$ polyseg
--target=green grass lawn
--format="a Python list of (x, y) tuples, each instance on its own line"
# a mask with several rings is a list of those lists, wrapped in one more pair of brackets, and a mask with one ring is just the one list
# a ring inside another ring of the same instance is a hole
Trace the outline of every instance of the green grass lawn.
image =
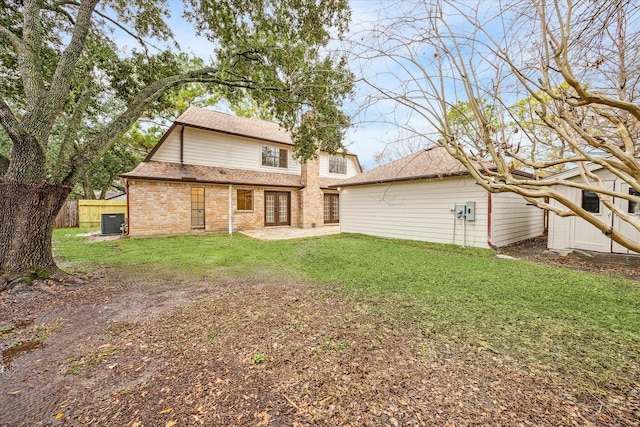
[(304, 280), (340, 288), (357, 300), (364, 301), (373, 306), (392, 323), (410, 322), (435, 339), (466, 346), (483, 347), (501, 357), (529, 367), (562, 374), (593, 390), (604, 386), (623, 387), (640, 382), (640, 288), (636, 282), (520, 261), (495, 258), (493, 251), (345, 234), (297, 240), (262, 242), (240, 235), (210, 234), (88, 243), (76, 234), (87, 230), (63, 229), (54, 232), (54, 250), (63, 267), (75, 272), (98, 265), (146, 271), (150, 276), (184, 274), (210, 278), (234, 275), (258, 275), (266, 280)]

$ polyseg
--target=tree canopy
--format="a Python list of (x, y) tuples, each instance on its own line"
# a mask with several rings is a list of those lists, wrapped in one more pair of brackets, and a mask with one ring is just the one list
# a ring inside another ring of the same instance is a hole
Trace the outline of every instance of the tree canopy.
[[(342, 148), (342, 135), (350, 120), (341, 109), (343, 101), (351, 95), (353, 80), (344, 59), (328, 50), (329, 42), (346, 31), (350, 16), (347, 0), (310, 1), (288, 0), (186, 0), (180, 3), (164, 0), (88, 0), (66, 1), (44, 0), (0, 0), (0, 81), (0, 124), (5, 134), (0, 136), (0, 163), (3, 218), (0, 222), (0, 275), (5, 276), (11, 272), (55, 268), (50, 252), (51, 221), (72, 186), (83, 180), (88, 169), (122, 138), (139, 117), (165, 110), (175, 102), (176, 92), (186, 85), (197, 83), (234, 106), (250, 100), (264, 113), (292, 132), (297, 157), (304, 160), (315, 156), (318, 148), (332, 152)], [(208, 59), (192, 58), (181, 52), (172, 31), (179, 31), (169, 20), (170, 14), (182, 13), (181, 25), (192, 25), (198, 36), (209, 41), (213, 46)], [(301, 116), (311, 110), (313, 120), (302, 121)], [(15, 219), (28, 217), (33, 223), (28, 226)]]
[[(171, 2), (89, 0), (78, 2), (36, 1), (13, 2), (4, 0), (0, 33), (0, 72), (6, 84), (1, 89), (4, 101), (0, 102), (0, 122), (13, 144), (13, 158), (5, 178), (38, 182), (46, 177), (51, 182), (69, 185), (77, 181), (89, 165), (128, 130), (138, 117), (147, 111), (161, 109), (172, 102), (172, 91), (186, 83), (201, 82), (231, 101), (248, 96), (266, 107), (272, 116), (297, 135), (305, 135), (307, 128), (300, 125), (300, 116), (306, 110), (312, 110), (323, 125), (315, 127), (319, 143), (335, 149), (341, 145), (341, 130), (349, 122), (340, 110), (341, 102), (351, 91), (350, 78), (342, 59), (328, 54), (325, 48), (332, 36), (339, 36), (346, 28), (350, 14), (346, 1), (315, 2), (247, 0), (243, 1), (184, 1), (185, 25), (192, 24), (200, 36), (214, 42), (210, 61), (188, 58), (174, 45), (172, 28), (168, 24)], [(301, 157), (309, 156), (308, 139), (296, 138)], [(137, 46), (125, 49), (115, 43), (114, 38), (129, 37)], [(33, 159), (27, 165), (19, 159)]]

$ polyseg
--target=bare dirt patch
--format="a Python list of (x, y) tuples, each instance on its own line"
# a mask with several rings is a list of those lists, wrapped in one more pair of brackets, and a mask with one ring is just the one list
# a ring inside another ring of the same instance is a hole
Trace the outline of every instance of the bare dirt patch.
[(575, 250), (567, 254), (561, 254), (547, 250), (547, 238), (546, 234), (535, 238), (519, 242), (512, 245), (500, 248), (498, 252), (518, 259), (570, 268), (576, 270), (625, 277), (632, 280), (640, 280), (640, 255), (609, 254), (587, 251)]
[[(101, 425), (160, 426), (187, 425), (372, 425), (637, 425), (639, 409), (636, 395), (600, 395), (592, 398), (572, 385), (570, 378), (514, 363), (489, 350), (453, 342), (396, 317), (394, 308), (381, 301), (356, 301), (331, 288), (301, 283), (264, 282), (257, 278), (231, 279), (213, 282), (193, 282), (183, 278), (151, 281), (142, 277), (123, 279), (105, 270), (87, 278), (83, 284), (50, 284), (50, 292), (28, 291), (0, 294), (0, 318), (6, 324), (16, 325), (28, 318), (22, 329), (59, 322), (60, 326), (43, 340), (44, 346), (16, 357), (0, 376), (0, 425)], [(8, 347), (7, 336), (0, 341), (3, 349)]]

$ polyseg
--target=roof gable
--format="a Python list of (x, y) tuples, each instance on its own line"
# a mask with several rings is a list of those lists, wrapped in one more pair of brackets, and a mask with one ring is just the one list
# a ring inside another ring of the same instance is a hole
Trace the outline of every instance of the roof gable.
[(293, 144), (290, 134), (281, 126), (277, 123), (256, 118), (240, 117), (207, 109), (198, 107), (191, 107), (176, 119), (175, 123), (179, 125), (183, 125), (224, 133), (251, 138), (291, 145)]
[[(284, 128), (275, 122), (254, 118), (240, 117), (203, 108), (192, 106), (175, 120), (170, 127), (143, 161), (152, 161), (155, 154), (175, 130), (179, 127), (187, 127), (237, 136), (255, 140), (294, 146), (293, 141), (289, 132)], [(358, 172), (362, 172), (362, 168), (357, 156), (345, 149), (345, 154), (354, 158)]]

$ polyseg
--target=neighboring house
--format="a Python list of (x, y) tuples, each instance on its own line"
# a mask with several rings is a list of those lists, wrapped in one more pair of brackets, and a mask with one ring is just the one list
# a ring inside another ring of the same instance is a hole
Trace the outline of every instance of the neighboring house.
[[(552, 250), (564, 251), (578, 249), (609, 253), (635, 254), (635, 253), (613, 241), (606, 235), (585, 220), (576, 216), (562, 217), (550, 212), (548, 227), (548, 248)], [(595, 193), (565, 186), (554, 186), (555, 190), (560, 192), (574, 202), (580, 205), (586, 210), (610, 222), (611, 226), (632, 239), (640, 242), (640, 232), (626, 222), (621, 220), (602, 204)], [(590, 169), (601, 179), (605, 186), (618, 192), (636, 195), (640, 195), (637, 191), (608, 171), (596, 165), (591, 165)], [(614, 198), (613, 203), (630, 214), (638, 216), (638, 206), (630, 201), (619, 198)], [(547, 179), (564, 179), (578, 182), (583, 180), (577, 168), (550, 177)], [(551, 205), (561, 206), (556, 200), (550, 200)]]
[[(126, 200), (126, 193), (121, 191), (114, 191), (108, 190), (110, 191), (107, 191), (103, 200)], [(101, 195), (101, 191), (99, 190), (93, 190), (94, 194), (95, 200), (100, 200)]]
[(340, 190), (340, 226), (342, 232), (359, 233), (383, 237), (418, 240), (439, 243), (450, 243), (481, 248), (498, 247), (540, 235), (544, 232), (544, 211), (528, 204), (521, 196), (511, 193), (491, 194), (477, 184), (460, 162), (451, 156), (441, 147), (434, 147), (413, 154), (353, 177), (333, 186)]
[(253, 118), (244, 118), (195, 107), (191, 107), (175, 121), (153, 150), (134, 171), (121, 175), (126, 180), (128, 205), (128, 233), (133, 236), (181, 234), (204, 231), (232, 231), (274, 226), (286, 226), (306, 228), (338, 223), (339, 211), (338, 191), (328, 187), (334, 182), (354, 176), (362, 172), (357, 156), (350, 154), (333, 156), (320, 151), (318, 158), (302, 164), (293, 159), (293, 145), (290, 135), (276, 123)]

